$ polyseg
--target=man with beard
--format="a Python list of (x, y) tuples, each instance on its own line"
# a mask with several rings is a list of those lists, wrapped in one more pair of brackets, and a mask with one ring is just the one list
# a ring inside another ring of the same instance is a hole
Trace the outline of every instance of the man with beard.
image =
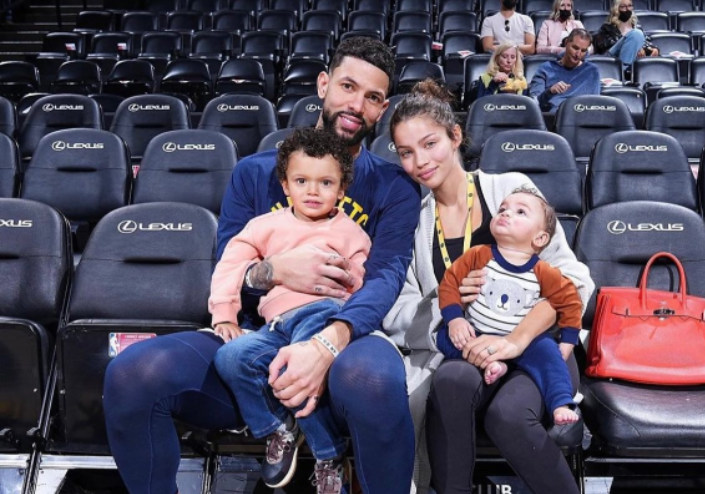
[(537, 99), (542, 111), (555, 113), (562, 102), (573, 96), (588, 94), (599, 95), (601, 86), (599, 70), (596, 65), (584, 59), (592, 43), (592, 35), (584, 29), (574, 29), (566, 38), (564, 55), (561, 59), (548, 61), (541, 65), (532, 79), (530, 85), (529, 92), (531, 96)]
[[(395, 346), (376, 333), (403, 286), (420, 209), (420, 190), (401, 168), (371, 154), (361, 144), (384, 112), (394, 70), (393, 56), (388, 46), (374, 39), (358, 37), (341, 42), (326, 73), (319, 74), (318, 91), (324, 106), (318, 125), (330, 129), (344, 141), (355, 158), (353, 182), (338, 206), (366, 231), (373, 240), (363, 284), (313, 341), (281, 347), (270, 368), (270, 389), (264, 390), (303, 418), (319, 406), (329, 406), (341, 431), (351, 436), (360, 486), (365, 494), (409, 494), (414, 460), (414, 434), (406, 389), (404, 365)], [(154, 492), (175, 493), (179, 453), (172, 416), (197, 426), (213, 429), (234, 429), (244, 425), (236, 404), (212, 369), (215, 353), (229, 351), (222, 338), (228, 328), (217, 325), (213, 332), (183, 333), (156, 338), (118, 356), (108, 368), (105, 384), (106, 423), (113, 455), (131, 494)], [(327, 251), (308, 246), (292, 249), (252, 265), (243, 281), (241, 327), (256, 329), (262, 321), (254, 317), (258, 297), (280, 283), (293, 291), (340, 298), (352, 280), (347, 260)], [(218, 259), (229, 241), (251, 218), (288, 205), (276, 172), (276, 150), (248, 156), (236, 165), (223, 201), (218, 231)], [(342, 463), (316, 474), (317, 491), (350, 493)], [(167, 352), (180, 379), (173, 379), (166, 368), (150, 369), (157, 352)], [(282, 461), (278, 456), (295, 448), (284, 442), (273, 450), (272, 461)], [(288, 454), (285, 463), (296, 459)]]
[(483, 50), (487, 53), (493, 52), (496, 47), (505, 42), (515, 44), (523, 56), (535, 54), (535, 33), (534, 24), (532, 20), (529, 16), (516, 12), (518, 0), (500, 0), (501, 7), (499, 12), (491, 16), (486, 17), (483, 21), (480, 32)]

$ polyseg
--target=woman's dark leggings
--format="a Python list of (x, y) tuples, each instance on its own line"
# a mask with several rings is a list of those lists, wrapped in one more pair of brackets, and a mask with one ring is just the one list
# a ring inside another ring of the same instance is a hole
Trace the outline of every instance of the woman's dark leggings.
[[(195, 426), (211, 429), (235, 429), (244, 426), (236, 404), (216, 373), (213, 360), (217, 351), (223, 344), (219, 337), (204, 332), (184, 332), (155, 338), (130, 346), (108, 366), (104, 386), (104, 406), (110, 446), (122, 477), (131, 494), (171, 494), (177, 492), (176, 475), (180, 460), (180, 446), (173, 417)], [(408, 403), (403, 362), (395, 348), (388, 342), (376, 336), (366, 336), (352, 342), (336, 359), (328, 375), (328, 388), (334, 414), (341, 427), (352, 439), (356, 463), (356, 473), (365, 494), (409, 494), (414, 458), (414, 431)]]
[[(426, 431), (433, 478), (433, 485), (438, 494), (472, 493), (476, 435), (476, 413), (483, 413), (486, 432), (516, 473), (535, 494), (575, 494), (579, 492), (575, 480), (561, 451), (547, 433), (542, 423), (545, 407), (538, 389), (532, 379), (525, 373), (515, 370), (490, 387), (484, 384), (483, 371), (463, 360), (450, 360), (444, 362), (435, 373), (429, 398)], [(568, 363), (573, 389), (577, 389), (579, 377), (575, 360), (572, 356)]]

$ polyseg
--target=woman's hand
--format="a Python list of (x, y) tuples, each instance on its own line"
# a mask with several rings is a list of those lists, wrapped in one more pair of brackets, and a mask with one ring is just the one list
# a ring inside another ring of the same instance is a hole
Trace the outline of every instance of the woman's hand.
[(644, 57), (646, 54), (645, 50), (642, 47), (637, 53), (637, 57), (640, 58)]
[(658, 56), (659, 56), (660, 53), (657, 47), (652, 47), (652, 50), (649, 56), (653, 57)]
[(509, 360), (518, 357), (524, 351), (518, 345), (507, 337), (491, 335), (482, 335), (469, 341), (463, 348), (463, 358), (470, 363), (484, 370), (491, 362)]
[(498, 71), (496, 75), (494, 76), (493, 81), (499, 84), (500, 83), (506, 83), (508, 79), (508, 75), (504, 72)]
[(222, 338), (226, 343), (244, 334), (243, 331), (237, 324), (228, 322), (222, 322), (215, 325), (214, 329), (214, 333)]

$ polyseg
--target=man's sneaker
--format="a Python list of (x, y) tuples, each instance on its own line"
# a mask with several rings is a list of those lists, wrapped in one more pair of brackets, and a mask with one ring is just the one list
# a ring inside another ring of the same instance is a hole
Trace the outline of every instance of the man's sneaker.
[(350, 483), (352, 475), (352, 467), (347, 459), (335, 460), (317, 461), (315, 466), (313, 484), (317, 490), (317, 494), (348, 494), (350, 492)]
[(267, 486), (273, 489), (279, 488), (289, 483), (295, 473), (299, 446), (304, 442), (304, 435), (297, 425), (292, 431), (276, 431), (267, 438), (267, 446), (265, 460), (262, 464), (261, 475), (263, 480)]

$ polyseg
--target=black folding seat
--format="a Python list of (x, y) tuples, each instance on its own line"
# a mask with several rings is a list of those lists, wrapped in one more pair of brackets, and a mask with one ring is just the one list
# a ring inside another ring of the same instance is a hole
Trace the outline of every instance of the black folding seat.
[(263, 137), (258, 145), (257, 152), (261, 152), (271, 150), (278, 149), (286, 138), (294, 132), (294, 127), (285, 127), (271, 133)]
[[(281, 129), (287, 127), (289, 123), (290, 117), (296, 105), (300, 100), (309, 98), (313, 100), (316, 104), (310, 107), (313, 112), (318, 111), (314, 109), (321, 105), (320, 100), (316, 95), (292, 94), (284, 95), (277, 100), (276, 107), (278, 126)], [(304, 118), (305, 122), (314, 117), (312, 115), (309, 119)]]
[(91, 43), (91, 47), (85, 58), (95, 63), (101, 68), (101, 74), (105, 81), (115, 65), (121, 58), (129, 58), (132, 54), (132, 35), (125, 32), (101, 32), (95, 34), (92, 38)]
[(636, 129), (641, 129), (643, 126), (643, 121), (646, 108), (646, 94), (642, 89), (633, 87), (621, 86), (615, 86), (611, 87), (605, 87), (601, 88), (601, 94), (607, 96), (612, 96), (618, 98), (627, 105), (633, 120)]
[(311, 10), (316, 11), (334, 11), (338, 12), (340, 16), (341, 22), (346, 22), (347, 20), (349, 10), (348, 1), (346, 0), (313, 0)]
[(285, 39), (280, 33), (272, 31), (255, 31), (244, 33), (241, 38), (241, 43), (242, 53), (241, 58), (259, 61), (262, 65), (266, 80), (265, 95), (270, 101), (274, 100), (279, 84), (279, 67), (286, 54), (285, 49)]
[(22, 158), (28, 158), (32, 156), (40, 141), (47, 134), (64, 129), (102, 129), (102, 113), (100, 107), (94, 100), (82, 95), (58, 94), (43, 97), (37, 100), (32, 106), (22, 124), (19, 134), (18, 142)]
[[(676, 21), (675, 30), (682, 33), (696, 34), (701, 34), (705, 32), (705, 12), (683, 12), (676, 15), (675, 20)], [(639, 16), (639, 20), (641, 20), (641, 16)]]
[(57, 209), (70, 221), (74, 233), (73, 250), (77, 253), (82, 251), (89, 231), (102, 217), (111, 211), (127, 204), (131, 188), (131, 175), (129, 154), (124, 142), (117, 136), (107, 131), (92, 129), (65, 129), (43, 137), (24, 172), (20, 193), (21, 198), (45, 203)]
[(0, 96), (4, 97), (16, 103), (25, 95), (39, 90), (39, 73), (36, 67), (32, 63), (17, 61), (0, 62)]
[(523, 0), (522, 2), (521, 9), (525, 14), (529, 14), (533, 12), (542, 11), (551, 11), (554, 3), (550, 0)]
[(391, 163), (394, 163), (400, 165), (400, 160), (394, 144), (389, 133), (385, 132), (375, 138), (370, 147), (370, 152), (378, 156)]
[(540, 109), (537, 102), (529, 97), (512, 94), (498, 94), (485, 97), (475, 101), (469, 108), (465, 131), (465, 135), (471, 136), (471, 143), (468, 149), (468, 156), (479, 157), (482, 146), (489, 137), (500, 132), (518, 128), (542, 130), (546, 130), (545, 123)]
[[(473, 58), (478, 56), (477, 52), (482, 51), (480, 34), (476, 33), (457, 31), (453, 31), (442, 34), (441, 39), (443, 46), (440, 57), (446, 79), (447, 86), (458, 98), (459, 102), (461, 98), (465, 81), (465, 62), (467, 58)], [(489, 54), (485, 60), (485, 69), (489, 58)]]
[(375, 126), (375, 131), (374, 135), (379, 136), (385, 133), (390, 133), (390, 122), (396, 108), (400, 102), (404, 99), (406, 95), (402, 94), (400, 95), (393, 95), (388, 98), (389, 104), (387, 110), (383, 113), (381, 117)]
[(566, 139), (572, 149), (581, 174), (584, 178), (587, 165), (593, 148), (596, 142), (604, 136), (616, 132), (631, 130), (635, 130), (633, 120), (628, 108), (622, 101), (616, 98), (602, 95), (581, 95), (568, 98), (560, 106), (556, 115), (555, 127), (557, 133)]
[(398, 12), (409, 11), (413, 11), (432, 12), (433, 6), (433, 2), (430, 0), (398, 0), (395, 4), (395, 11)]
[(397, 82), (395, 93), (400, 94), (406, 93), (410, 91), (416, 83), (429, 78), (434, 80), (444, 87), (446, 83), (444, 72), (442, 67), (436, 63), (423, 61), (412, 61), (404, 66)]
[[(490, 54), (476, 54), (458, 60), (463, 62), (463, 78), (462, 89), (463, 93), (462, 106), (465, 110), (474, 102), (477, 96), (477, 91), (480, 75), (486, 72), (490, 57)], [(451, 83), (450, 87), (451, 91), (454, 87)], [(447, 78), (450, 75), (446, 72)]]
[(443, 12), (460, 11), (475, 11), (475, 0), (439, 0), (437, 3), (437, 11), (440, 17)]
[(399, 11), (395, 13), (393, 18), (392, 33), (405, 32), (412, 32), (431, 33), (431, 28), (432, 24), (430, 11)]
[[(608, 10), (611, 6), (611, 2), (608, 0), (584, 0), (579, 3), (581, 4), (575, 6), (574, 9), (579, 12), (587, 11), (592, 10)], [(639, 5), (639, 0), (633, 2), (634, 10), (643, 10)], [(645, 2), (648, 0), (643, 0), (641, 1)]]
[(150, 140), (157, 135), (167, 131), (189, 129), (191, 125), (188, 110), (182, 101), (172, 96), (156, 94), (152, 95), (139, 95), (125, 99), (118, 108), (114, 116), (110, 131), (122, 138), (128, 146), (133, 162), (140, 161)]
[[(705, 417), (701, 412), (705, 404), (705, 386), (663, 386), (638, 384), (615, 379), (601, 379), (582, 376), (581, 389), (584, 399), (580, 406), (586, 424), (592, 435), (592, 445), (586, 453), (585, 466), (587, 474), (600, 476), (612, 468), (648, 477), (640, 483), (642, 493), (647, 482), (658, 486), (658, 478), (647, 478), (651, 476), (669, 475), (670, 482), (662, 484), (666, 490), (672, 490), (676, 478), (696, 477), (700, 474), (705, 451), (702, 432), (705, 427)], [(705, 297), (705, 265), (702, 248), (705, 237), (702, 218), (682, 206), (646, 201), (639, 201), (606, 205), (587, 213), (579, 226), (575, 249), (578, 259), (587, 265), (597, 289), (606, 286), (636, 287), (644, 266), (653, 254), (664, 250), (678, 257), (686, 271), (689, 294)], [(649, 289), (677, 291), (679, 276), (671, 263), (657, 263), (652, 266), (648, 281)], [(595, 302), (591, 301), (583, 318), (583, 327), (592, 328)]]
[(290, 38), (289, 61), (300, 59), (314, 59), (319, 60), (326, 64), (329, 63), (331, 55), (334, 50), (334, 40), (333, 36), (325, 32), (316, 32), (300, 31), (292, 34)]
[(56, 78), (52, 83), (50, 89), (50, 93), (66, 93), (87, 95), (93, 93), (97, 93), (101, 91), (101, 72), (99, 66), (91, 61), (83, 60), (73, 60), (65, 62), (59, 67)]
[(478, 32), (478, 21), (476, 12), (466, 11), (444, 11), (439, 14), (438, 25), (438, 37), (440, 40), (445, 33), (457, 31), (466, 32)]
[(181, 2), (180, 0), (148, 0), (145, 5), (146, 9), (151, 12), (158, 13), (164, 13), (174, 11), (179, 9)]
[(648, 57), (638, 58), (633, 62), (632, 77), (632, 83), (643, 88), (647, 96), (647, 106), (656, 99), (656, 94), (662, 87), (671, 87), (679, 85), (679, 65), (677, 61), (671, 58), (667, 58), (662, 56), (656, 57)]
[(696, 57), (691, 61), (689, 79), (689, 85), (701, 87), (705, 83), (705, 57)]
[(335, 40), (339, 39), (340, 32), (342, 28), (342, 19), (337, 10), (311, 10), (304, 13), (301, 24), (301, 30), (308, 32), (319, 32), (328, 33)]
[(123, 13), (120, 24), (120, 28), (122, 31), (130, 33), (133, 39), (132, 42), (132, 47), (141, 47), (141, 36), (146, 32), (158, 31), (160, 27), (159, 18), (158, 14), (153, 12), (133, 11)]
[(575, 157), (568, 142), (562, 137), (553, 133), (536, 130), (517, 129), (492, 135), (483, 146), (478, 168), (486, 173), (495, 174), (510, 172), (519, 172), (528, 176), (536, 185), (556, 211), (570, 246), (572, 244), (578, 220), (582, 213), (582, 176), (575, 164)]
[(665, 12), (647, 11), (638, 13), (638, 20), (644, 33), (662, 32), (666, 32), (670, 31), (670, 22), (668, 14)]
[(224, 61), (230, 58), (233, 53), (233, 37), (229, 32), (223, 31), (202, 31), (194, 33), (191, 43), (191, 49), (188, 57), (191, 59), (201, 60), (207, 64), (212, 80), (217, 76)]
[(0, 237), (0, 280), (4, 288), (0, 292), (0, 352), (3, 356), (3, 371), (0, 375), (0, 401), (5, 404), (0, 410), (0, 423), (3, 429), (0, 450), (3, 454), (31, 452), (35, 438), (26, 433), (39, 425), (42, 403), (46, 393), (51, 351), (69, 288), (71, 273), (70, 242), (68, 225), (64, 217), (54, 209), (38, 202), (3, 198), (0, 202), (0, 217), (3, 221), (3, 233)]
[(97, 94), (91, 94), (87, 96), (96, 101), (100, 106), (102, 110), (104, 122), (104, 128), (110, 128), (115, 112), (125, 98), (117, 95), (106, 93), (101, 93)]
[(0, 133), (14, 138), (17, 127), (17, 119), (15, 107), (12, 102), (5, 98), (0, 97)]
[(622, 68), (622, 64), (620, 60), (614, 57), (607, 55), (591, 55), (589, 59), (591, 63), (595, 64), (599, 71), (601, 80), (605, 82), (609, 80), (624, 82), (624, 78)]
[(243, 95), (224, 95), (210, 101), (204, 110), (198, 128), (220, 132), (226, 135), (236, 143), (238, 152), (238, 159), (254, 153), (260, 141), (264, 136), (277, 129), (277, 120), (273, 104), (260, 96), (241, 94)]
[(191, 38), (195, 32), (205, 29), (206, 16), (201, 11), (176, 11), (166, 13), (165, 26), (167, 30), (177, 32), (181, 34), (183, 42), (182, 53), (188, 53), (191, 48)]
[(319, 117), (322, 110), (323, 102), (318, 95), (310, 95), (300, 99), (295, 103), (287, 120), (287, 127), (291, 128), (298, 127), (313, 127), (318, 123)]
[(283, 37), (288, 39), (290, 33), (298, 30), (298, 18), (296, 12), (289, 10), (266, 10), (259, 13), (257, 17), (257, 30), (264, 30), (273, 31), (281, 34)]
[(94, 33), (104, 31), (113, 31), (115, 27), (113, 11), (105, 10), (85, 10), (78, 13), (76, 19), (76, 23), (73, 31), (81, 33)]
[(171, 62), (166, 67), (164, 76), (161, 81), (159, 90), (163, 93), (183, 94), (193, 101), (197, 110), (202, 110), (212, 96), (211, 77), (207, 64), (203, 60), (189, 59), (179, 59)]
[(349, 38), (358, 37), (364, 37), (380, 41), (384, 41), (381, 35), (378, 31), (370, 30), (357, 30), (355, 31), (349, 31), (343, 32), (340, 36), (340, 42)]
[(157, 80), (161, 79), (168, 63), (173, 60), (179, 57), (183, 50), (183, 40), (180, 33), (171, 31), (159, 31), (155, 32), (146, 32), (142, 34), (141, 45), (141, 49), (137, 59), (145, 60), (152, 64), (155, 69), (155, 75)]
[(104, 93), (114, 94), (125, 97), (129, 97), (142, 94), (153, 93), (155, 85), (155, 71), (153, 65), (145, 60), (120, 60), (114, 67), (103, 86)]
[(586, 30), (592, 33), (596, 33), (600, 28), (606, 21), (609, 16), (609, 12), (605, 10), (600, 10), (598, 11), (582, 11), (580, 14), (580, 20), (583, 24)]
[(220, 95), (232, 93), (250, 93), (264, 96), (266, 92), (266, 81), (264, 72), (261, 64), (258, 60), (236, 59), (230, 59), (223, 64), (216, 80), (215, 87), (215, 95)]
[(387, 35), (387, 26), (385, 13), (378, 11), (361, 11), (357, 10), (349, 13), (347, 31), (352, 32), (360, 31), (365, 32), (370, 31), (379, 33), (380, 39), (386, 39)]
[(82, 34), (70, 32), (50, 32), (45, 35), (41, 50), (34, 61), (35, 65), (39, 71), (42, 90), (48, 90), (52, 82), (55, 78), (59, 66), (64, 62), (74, 58), (81, 58), (85, 56), (85, 40)]
[(683, 86), (677, 87), (667, 87), (659, 90), (656, 95), (656, 100), (673, 96), (682, 96), (705, 97), (705, 90), (697, 87)]
[(0, 133), (0, 154), (3, 158), (0, 161), (0, 198), (9, 198), (17, 196), (19, 182), (20, 164), (19, 151), (16, 141), (11, 137), (6, 134)]
[(293, 60), (286, 69), (283, 75), (282, 82), (282, 95), (296, 94), (313, 95), (317, 94), (317, 79), (320, 74), (327, 71), (327, 66), (323, 61), (310, 59), (308, 60)]
[(183, 5), (187, 11), (194, 11), (204, 13), (213, 12), (218, 10), (221, 4), (220, 0), (186, 0)]
[(249, 12), (253, 19), (256, 18), (257, 13), (267, 8), (265, 0), (226, 0), (223, 5), (224, 5), (223, 10), (244, 10)]
[(493, 0), (480, 0), (477, 2), (478, 6), (475, 10), (478, 10), (480, 13), (482, 18), (488, 17), (498, 12), (499, 5)]
[(33, 104), (38, 100), (46, 96), (50, 95), (50, 93), (42, 92), (38, 92), (36, 93), (29, 93), (23, 96), (15, 105), (16, 109), (17, 121), (16, 134), (18, 134), (21, 128), (23, 123), (27, 116)]
[(426, 33), (406, 31), (408, 32), (399, 32), (392, 34), (390, 43), (393, 48), (395, 59), (395, 77), (399, 76), (404, 66), (411, 61), (431, 61), (431, 55), (432, 39), (430, 34)]
[(693, 0), (655, 0), (655, 10), (663, 12), (675, 13), (696, 11), (697, 9), (694, 4)]
[(296, 15), (298, 20), (301, 21), (303, 16), (304, 12), (308, 10), (307, 8), (309, 4), (309, 0), (269, 0), (269, 8), (273, 10), (288, 10), (294, 12)]
[(238, 34), (249, 31), (254, 27), (253, 17), (248, 10), (225, 10), (212, 13), (211, 28), (214, 30), (223, 31)]
[(686, 64), (681, 64), (681, 72), (687, 76), (687, 70), (683, 70), (684, 66), (687, 69), (689, 62), (693, 57), (693, 41), (690, 34), (682, 32), (672, 33), (674, 32), (660, 32), (651, 34), (651, 40), (659, 49), (660, 56), (673, 57), (680, 61), (688, 60)]
[(354, 0), (353, 5), (353, 11), (369, 11), (380, 12), (385, 15), (389, 14), (391, 8), (392, 2), (383, 1), (375, 0)]
[(705, 99), (701, 96), (672, 96), (656, 100), (647, 108), (645, 130), (667, 134), (674, 137), (682, 147), (691, 165), (699, 163), (705, 142)]
[(218, 132), (192, 129), (172, 131), (161, 134), (152, 139), (146, 148), (134, 186), (132, 204), (152, 202), (175, 202), (193, 204), (206, 208), (216, 214), (220, 213), (222, 198), (237, 160), (237, 150), (232, 140)]
[(607, 204), (619, 202), (645, 200), (675, 204), (694, 210), (698, 210), (698, 201), (695, 180), (687, 159), (682, 147), (675, 138), (661, 133), (645, 131), (624, 131), (607, 135), (598, 141), (593, 150), (586, 179), (585, 198), (585, 211), (591, 210)]
[(544, 54), (539, 54), (524, 58), (524, 75), (528, 83), (530, 83), (536, 73), (541, 66), (547, 61), (551, 61), (556, 59), (556, 55)]
[(207, 303), (213, 258), (217, 221), (213, 213), (196, 205), (173, 203), (153, 203), (127, 206), (112, 212), (102, 219), (93, 232), (76, 271), (68, 308), (68, 324), (60, 330), (57, 345), (58, 388), (62, 393), (51, 446), (56, 451), (88, 451), (92, 454), (109, 453), (101, 402), (105, 369), (114, 356), (132, 341), (180, 331), (195, 330), (208, 325)]
[(534, 26), (534, 34), (538, 37), (542, 24), (551, 17), (553, 11), (534, 11), (529, 14), (529, 16), (533, 22)]

